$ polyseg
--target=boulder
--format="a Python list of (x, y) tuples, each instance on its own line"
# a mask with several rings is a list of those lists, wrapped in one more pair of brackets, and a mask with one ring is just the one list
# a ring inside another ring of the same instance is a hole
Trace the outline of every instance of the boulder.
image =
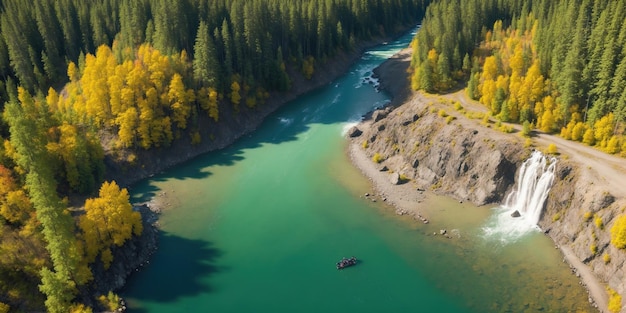
[(355, 126), (353, 126), (349, 131), (348, 133), (349, 137), (353, 138), (358, 137), (363, 133), (360, 129)]
[(373, 118), (374, 122), (378, 122), (379, 121), (386, 117), (388, 114), (389, 113), (383, 110), (376, 110), (372, 115), (372, 120)]
[(517, 210), (515, 210), (512, 214), (511, 212), (511, 217), (512, 217), (516, 218), (521, 216), (520, 212)]
[(414, 159), (414, 160), (411, 165), (412, 165), (413, 168), (417, 168), (418, 167), (420, 162), (419, 163), (419, 159), (415, 158), (417, 159)]
[(388, 171), (389, 170), (387, 166), (385, 165), (383, 165), (379, 170), (379, 171), (384, 172)]
[(400, 177), (399, 173), (392, 173), (390, 177), (390, 180), (391, 184), (396, 185), (398, 185), (400, 182)]

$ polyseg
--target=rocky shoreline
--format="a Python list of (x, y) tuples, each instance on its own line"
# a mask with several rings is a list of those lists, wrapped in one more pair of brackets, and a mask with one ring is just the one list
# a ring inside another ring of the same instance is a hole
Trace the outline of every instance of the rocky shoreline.
[[(513, 185), (516, 171), (528, 155), (529, 149), (524, 147), (521, 137), (503, 133), (469, 118), (453, 109), (452, 103), (464, 98), (457, 95), (433, 96), (410, 92), (407, 70), (410, 62), (411, 49), (405, 49), (375, 70), (382, 88), (391, 94), (393, 100), (388, 107), (369, 113), (363, 121), (348, 133), (350, 140), (348, 151), (351, 161), (372, 182), (377, 193), (396, 208), (398, 214), (411, 214), (419, 220), (419, 204), (431, 192), (476, 204), (499, 203)], [(584, 161), (577, 165), (562, 154), (563, 159), (539, 225), (561, 251), (567, 263), (589, 293), (589, 301), (601, 312), (608, 312), (606, 285), (624, 296), (626, 292), (626, 277), (623, 269), (626, 255), (611, 245), (608, 231), (614, 218), (626, 203), (623, 198), (615, 199), (611, 187), (616, 183), (600, 179)], [(602, 227), (594, 227), (593, 222), (581, 221), (584, 212), (591, 212), (604, 223)], [(411, 180), (411, 184), (397, 184), (390, 173)], [(610, 261), (603, 260), (603, 255), (610, 255)], [(589, 246), (595, 246), (598, 251), (593, 253)], [(547, 139), (538, 138), (539, 145)], [(572, 151), (572, 155), (577, 156), (579, 151)], [(381, 160), (378, 165), (373, 159)]]

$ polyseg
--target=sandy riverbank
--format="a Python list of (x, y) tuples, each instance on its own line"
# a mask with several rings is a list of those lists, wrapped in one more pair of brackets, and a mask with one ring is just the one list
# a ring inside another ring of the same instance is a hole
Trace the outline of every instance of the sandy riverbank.
[[(352, 162), (372, 183), (377, 193), (376, 197), (379, 197), (397, 208), (401, 212), (405, 212), (414, 216), (420, 216), (420, 204), (428, 198), (428, 192), (417, 191), (410, 183), (402, 185), (395, 185), (390, 182), (390, 173), (379, 170), (380, 165), (373, 162), (366, 154), (357, 141), (350, 141), (348, 148), (348, 152)], [(410, 49), (404, 49), (377, 69), (377, 74), (381, 80), (381, 84), (394, 99), (391, 105), (397, 107), (412, 101), (419, 101), (419, 95), (414, 94), (409, 91), (409, 85), (406, 71), (410, 62)], [(585, 264), (567, 247), (561, 246), (560, 248), (566, 262), (573, 268), (574, 273), (581, 279), (581, 283), (587, 288), (590, 297), (601, 312), (608, 313), (608, 296), (604, 284), (597, 279), (590, 267)], [(366, 120), (357, 126), (361, 130), (367, 129), (371, 125), (371, 120)], [(392, 88), (385, 88), (385, 86), (392, 86)]]
[(576, 257), (570, 248), (562, 246), (559, 247), (564, 256), (564, 260), (572, 267), (574, 272), (581, 280), (584, 285), (587, 289), (591, 298), (595, 303), (599, 310), (604, 313), (608, 313), (608, 296), (604, 287), (593, 274), (590, 268), (587, 266)]
[(352, 163), (369, 179), (376, 193), (366, 196), (374, 200), (379, 199), (388, 203), (396, 208), (396, 214), (405, 215), (410, 215), (417, 219), (421, 216), (426, 218), (420, 208), (420, 204), (426, 201), (429, 194), (425, 191), (420, 192), (415, 189), (411, 183), (397, 185), (391, 184), (389, 172), (380, 170), (375, 163), (371, 160), (367, 156), (357, 143), (349, 143), (348, 152)]

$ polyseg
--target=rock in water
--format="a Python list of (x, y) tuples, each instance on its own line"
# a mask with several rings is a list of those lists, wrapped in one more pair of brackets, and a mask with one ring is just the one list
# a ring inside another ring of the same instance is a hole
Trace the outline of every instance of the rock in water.
[(400, 182), (400, 175), (397, 173), (392, 173), (390, 177), (390, 182), (394, 185), (398, 185)]
[(360, 136), (362, 133), (362, 131), (358, 128), (356, 126), (352, 126), (354, 127), (350, 128), (349, 133), (348, 131), (349, 137), (354, 138)]
[(520, 217), (521, 215), (519, 211), (517, 210), (515, 210), (512, 214), (511, 212), (511, 216), (515, 218)]

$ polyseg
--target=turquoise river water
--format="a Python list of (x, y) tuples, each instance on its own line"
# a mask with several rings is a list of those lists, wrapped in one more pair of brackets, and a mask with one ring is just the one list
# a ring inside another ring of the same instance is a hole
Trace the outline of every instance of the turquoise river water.
[[(414, 32), (366, 52), (347, 74), (325, 87), (301, 97), (269, 117), (257, 131), (224, 150), (208, 154), (133, 186), (133, 201), (145, 201), (154, 197), (166, 207), (160, 218), (161, 230), (159, 249), (147, 267), (132, 276), (121, 294), (128, 300), (129, 312), (273, 312), (592, 312), (586, 294), (548, 238), (537, 231), (511, 242), (485, 236), (482, 229), (494, 213), (492, 208), (476, 207), (437, 197), (427, 203), (432, 209), (432, 224), (424, 225), (393, 214), (393, 209), (379, 203), (373, 203), (359, 196), (371, 188), (368, 181), (350, 163), (345, 151), (347, 142), (343, 135), (346, 126), (370, 110), (387, 102), (388, 96), (375, 90), (369, 81), (372, 69), (410, 42)], [(335, 261), (354, 255), (362, 261), (358, 265), (339, 271), (335, 269)], [(442, 226), (458, 229), (459, 238), (448, 239), (429, 235)]]

